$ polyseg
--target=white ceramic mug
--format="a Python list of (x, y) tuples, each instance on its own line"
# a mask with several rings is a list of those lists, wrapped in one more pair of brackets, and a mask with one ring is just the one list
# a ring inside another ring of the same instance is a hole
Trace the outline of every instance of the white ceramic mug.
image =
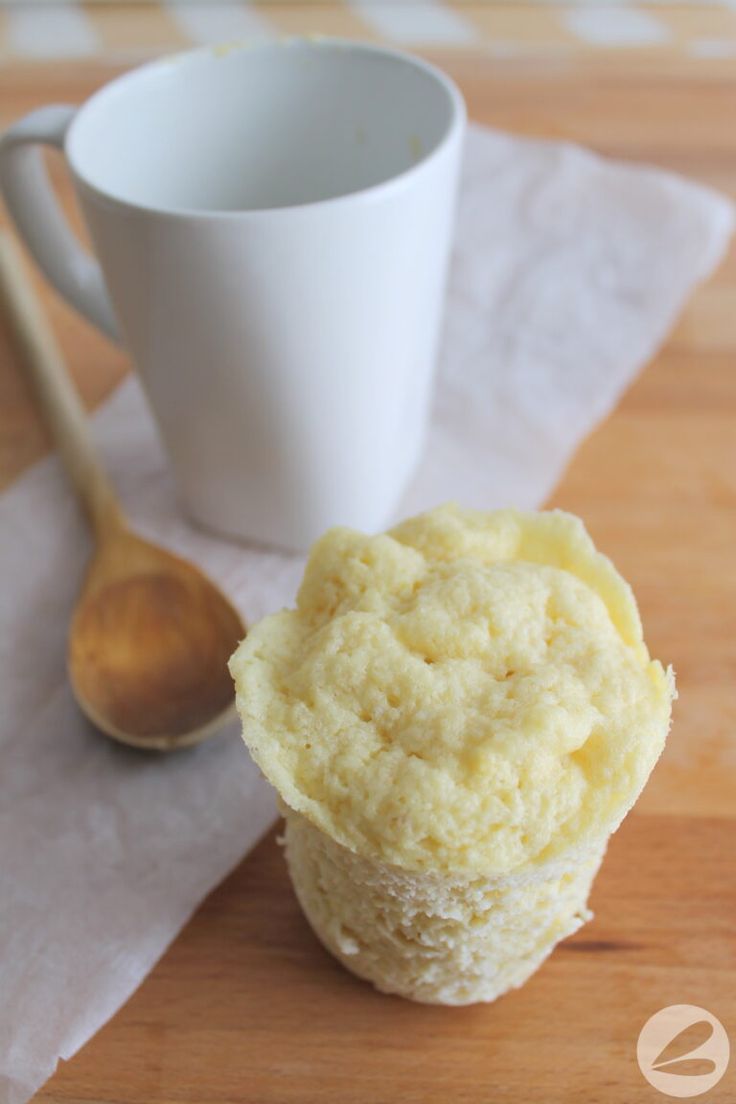
[[(432, 66), (396, 51), (341, 40), (295, 41), (203, 49), (150, 64), (114, 80), (78, 109), (57, 105), (38, 109), (11, 127), (0, 143), (0, 185), (16, 226), (47, 278), (84, 316), (131, 352), (167, 446), (185, 509), (200, 524), (227, 534), (299, 549), (336, 522), (374, 531), (386, 522), (412, 472), (422, 447), (442, 305), (465, 114), (462, 98), (452, 82)], [(37, 147), (45, 144), (62, 148), (100, 264), (79, 246), (57, 206)]]

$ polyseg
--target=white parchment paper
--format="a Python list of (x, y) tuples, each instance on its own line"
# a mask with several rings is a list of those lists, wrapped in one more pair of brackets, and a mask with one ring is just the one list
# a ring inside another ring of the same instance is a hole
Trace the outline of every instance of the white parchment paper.
[[(273, 795), (252, 766), (234, 728), (197, 750), (166, 758), (128, 751), (95, 734), (75, 709), (65, 678), (65, 632), (89, 548), (89, 538), (57, 461), (52, 458), (35, 465), (0, 500), (0, 1103), (20, 1104), (97, 1030), (132, 993), (205, 895), (248, 851), (274, 818)], [(468, 139), (434, 416), (425, 459), (401, 509), (403, 515), (451, 498), (476, 507), (541, 505), (578, 443), (607, 412), (662, 339), (693, 286), (715, 268), (734, 225), (732, 205), (712, 191), (655, 170), (608, 163), (573, 146), (524, 140), (473, 127)], [(95, 437), (128, 511), (141, 531), (197, 561), (236, 599), (249, 623), (292, 600), (302, 566), (296, 558), (231, 545), (191, 529), (180, 517), (162, 451), (137, 382), (130, 378), (93, 419)]]

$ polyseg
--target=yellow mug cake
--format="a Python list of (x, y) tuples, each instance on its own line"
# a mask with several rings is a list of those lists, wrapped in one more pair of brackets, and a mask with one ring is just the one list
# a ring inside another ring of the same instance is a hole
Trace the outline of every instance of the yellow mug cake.
[(474, 511), (447, 505), (404, 522), (382, 536), (368, 536), (346, 529), (332, 529), (312, 548), (295, 609), (278, 612), (255, 627), (230, 660), (245, 741), (258, 765), (279, 793), (286, 821), (286, 856), (296, 894), (318, 938), (351, 970), (383, 990), (426, 1002), (457, 1005), (491, 1000), (527, 979), (558, 942), (590, 918), (586, 900), (608, 839), (637, 798), (665, 743), (674, 691), (673, 674), (648, 656), (634, 595), (608, 559), (598, 553), (579, 519), (562, 512)]

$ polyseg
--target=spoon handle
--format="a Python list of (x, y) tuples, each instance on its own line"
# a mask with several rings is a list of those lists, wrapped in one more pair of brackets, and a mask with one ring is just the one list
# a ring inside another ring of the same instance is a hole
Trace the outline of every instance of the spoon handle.
[(0, 230), (0, 308), (6, 320), (23, 372), (33, 388), (42, 415), (53, 436), (61, 457), (78, 495), (85, 507), (98, 539), (124, 526), (122, 515), (113, 489), (95, 453), (87, 425), (87, 416), (68, 374), (61, 353), (36, 297), (16, 247), (7, 232)]

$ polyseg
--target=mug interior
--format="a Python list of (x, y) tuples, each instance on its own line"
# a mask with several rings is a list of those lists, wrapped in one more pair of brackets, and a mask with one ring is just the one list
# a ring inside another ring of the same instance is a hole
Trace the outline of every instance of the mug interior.
[(459, 97), (449, 80), (422, 62), (400, 54), (351, 43), (292, 40), (287, 42), (202, 50), (149, 65), (115, 81), (93, 97), (78, 114), (68, 135), (67, 152), (77, 174), (95, 189), (133, 205), (176, 211), (223, 211), (268, 209), (308, 204), (358, 192), (397, 177), (430, 155), (442, 142), (460, 113)]

